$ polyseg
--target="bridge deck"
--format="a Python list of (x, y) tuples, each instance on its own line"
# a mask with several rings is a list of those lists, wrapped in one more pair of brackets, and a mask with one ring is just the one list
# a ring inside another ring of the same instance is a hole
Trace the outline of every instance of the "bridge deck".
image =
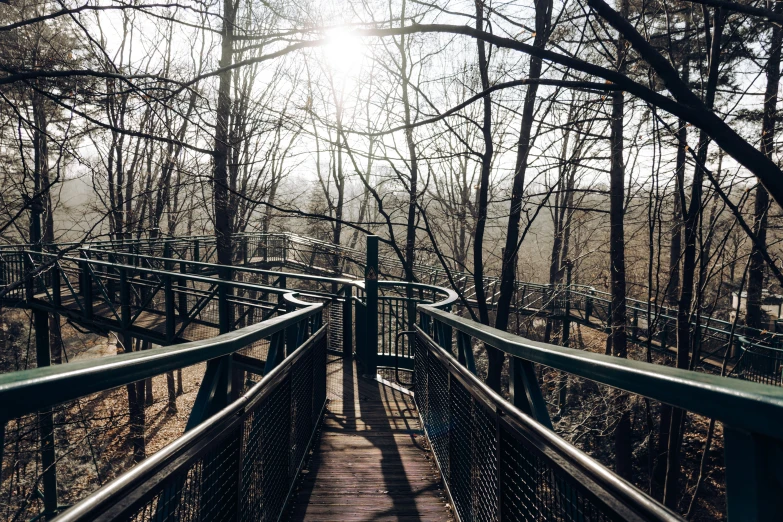
[(422, 432), (412, 398), (392, 388), (358, 377), (354, 363), (343, 367), (342, 359), (331, 356), (327, 369), (329, 402), (320, 437), (294, 500), (290, 521), (376, 521), (383, 520), (412, 521), (417, 520), (440, 521), (452, 520), (441, 481)]

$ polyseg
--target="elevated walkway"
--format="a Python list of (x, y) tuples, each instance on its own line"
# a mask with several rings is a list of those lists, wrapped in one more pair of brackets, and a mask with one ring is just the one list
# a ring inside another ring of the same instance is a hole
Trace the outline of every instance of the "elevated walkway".
[[(0, 437), (3, 467), (0, 509), (14, 519), (189, 521), (312, 520), (678, 520), (678, 516), (555, 434), (538, 368), (545, 367), (599, 385), (721, 422), (725, 439), (727, 510), (730, 520), (777, 520), (783, 508), (783, 483), (779, 475), (783, 427), (783, 390), (779, 387), (628, 360), (533, 341), (468, 320), (452, 312), (462, 302), (454, 290), (430, 284), (378, 279), (384, 260), (378, 256), (378, 238), (369, 237), (364, 279), (295, 273), (248, 266), (255, 258), (284, 267), (293, 244), (282, 239), (238, 237), (233, 268), (213, 265), (207, 239), (95, 245), (76, 257), (21, 248), (0, 251), (3, 303), (32, 310), (38, 368), (0, 376)], [(143, 391), (150, 379), (184, 369), (200, 374), (196, 396), (167, 447), (98, 480), (91, 487), (71, 495), (76, 482), (63, 469), (91, 458), (99, 472), (99, 434), (110, 433), (115, 443), (145, 440)], [(84, 328), (148, 340), (161, 347), (54, 366), (50, 365), (49, 319), (55, 313)], [(600, 299), (571, 286), (564, 289), (524, 284), (518, 307), (550, 302), (553, 316), (568, 317), (575, 308), (589, 324), (607, 314)], [(508, 356), (508, 400), (498, 395), (477, 376), (475, 353), (482, 344)], [(302, 239), (297, 262), (323, 268), (339, 251)], [(104, 417), (83, 411), (84, 398), (99, 404), (118, 390), (127, 391), (127, 403), (110, 403)], [(60, 438), (67, 428), (86, 434), (79, 445)], [(404, 375), (405, 391), (382, 380), (381, 376)], [(775, 376), (776, 366), (764, 369)]]

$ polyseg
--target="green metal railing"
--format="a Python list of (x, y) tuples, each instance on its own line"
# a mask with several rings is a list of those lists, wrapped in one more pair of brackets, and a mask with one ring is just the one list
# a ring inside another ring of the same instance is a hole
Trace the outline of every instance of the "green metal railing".
[[(58, 500), (58, 480), (56, 424), (69, 423), (70, 410), (81, 411), (81, 399), (134, 384), (164, 373), (206, 363), (202, 379), (186, 424), (186, 431), (192, 429), (227, 405), (240, 394), (243, 381), (240, 377), (246, 374), (267, 375), (323, 324), (324, 303), (306, 303), (297, 299), (293, 292), (285, 296), (291, 311), (281, 316), (209, 339), (52, 366), (45, 365), (29, 370), (0, 375), (0, 445), (5, 450), (8, 437), (36, 425), (29, 417), (38, 418), (37, 432), (40, 443), (37, 449), (34, 440), (17, 437), (11, 449), (23, 447), (24, 452), (41, 453), (41, 480), (44, 509), (42, 516), (50, 517), (64, 507)], [(36, 315), (36, 338), (47, 351), (49, 346), (47, 313), (38, 311)], [(31, 500), (23, 498), (16, 502), (9, 498), (2, 502), (17, 511), (25, 511)], [(18, 492), (14, 494), (34, 495), (36, 491)], [(18, 429), (6, 430), (10, 421)], [(86, 428), (83, 420), (73, 422)], [(68, 453), (67, 448), (61, 448), (60, 453)], [(0, 453), (0, 463), (6, 457)]]
[[(499, 481), (493, 497), (487, 490), (481, 450), (470, 450), (470, 461), (462, 461), (459, 449), (471, 437), (472, 448), (504, 448), (512, 452), (494, 461), (495, 478), (529, 468), (504, 469), (506, 458), (532, 451), (542, 490), (530, 497), (541, 513), (577, 521), (580, 506), (589, 506), (596, 519), (617, 519), (623, 511), (607, 505), (613, 495), (622, 497), (631, 513), (655, 520), (671, 515), (649, 499), (628, 494), (628, 486), (583, 455), (530, 424), (531, 418), (546, 429), (552, 426), (533, 365), (542, 365), (719, 420), (725, 425), (729, 513), (732, 519), (764, 519), (783, 496), (775, 472), (783, 418), (783, 389), (596, 354), (536, 342), (492, 329), (448, 312), (459, 301), (455, 291), (429, 284), (378, 280), (384, 268), (376, 237), (368, 237), (368, 251), (362, 265), (364, 280), (276, 271), (257, 267), (272, 263), (318, 266), (341, 252), (335, 247), (305, 260), (308, 250), (296, 248), (289, 235), (268, 236), (278, 243), (269, 245), (250, 235), (235, 239), (237, 267), (219, 267), (202, 259), (215, 243), (208, 238), (102, 243), (80, 250), (78, 257), (17, 248), (0, 249), (4, 287), (15, 287), (2, 299), (33, 309), (40, 351), (48, 353), (48, 313), (60, 313), (81, 325), (147, 338), (171, 346), (51, 367), (43, 356), (37, 369), (0, 376), (0, 424), (37, 414), (45, 513), (58, 511), (53, 407), (60, 404), (136, 382), (176, 369), (207, 362), (205, 372), (187, 427), (191, 431), (239, 395), (233, 371), (267, 376), (324, 324), (328, 348), (348, 358), (355, 354), (364, 374), (375, 377), (381, 368), (413, 372), (418, 406), (458, 513), (490, 513), (482, 506), (494, 503), (495, 514), (503, 514), (504, 485)], [(571, 308), (584, 312), (582, 319), (608, 314), (608, 300), (585, 287), (522, 284), (520, 305), (568, 314)], [(475, 378), (474, 342), (482, 342), (509, 355), (511, 406), (505, 406)], [(777, 349), (739, 335), (736, 375), (752, 381), (773, 374), (772, 384), (780, 385), (780, 364), (764, 351)], [(188, 338), (178, 335), (197, 323), (212, 329), (204, 334), (222, 336), (178, 345)], [(139, 322), (144, 317), (160, 317), (160, 331), (152, 332)], [(180, 476), (187, 468), (171, 468), (158, 487)], [(562, 473), (589, 474), (591, 483), (569, 480)], [(725, 324), (709, 321), (701, 329), (723, 333)], [(451, 378), (463, 388), (460, 397), (452, 397)], [(555, 453), (537, 453), (529, 448), (543, 444)], [(461, 423), (462, 436), (452, 437), (453, 421)], [(490, 425), (506, 429), (492, 436), (487, 430)], [(443, 431), (450, 437), (444, 445), (437, 439)], [(262, 358), (252, 348), (263, 342)], [(430, 377), (437, 374), (441, 380), (430, 387)], [(562, 468), (564, 458), (578, 463)], [(323, 248), (315, 240), (307, 248)], [(359, 263), (354, 251), (349, 263)]]
[(419, 333), (423, 340), (430, 339), (446, 352), (451, 353), (455, 337), (459, 356), (476, 341), (500, 350), (510, 357), (510, 401), (515, 408), (544, 426), (551, 427), (551, 421), (533, 369), (533, 364), (541, 365), (717, 420), (723, 424), (725, 441), (728, 513), (730, 520), (776, 520), (780, 512), (783, 484), (779, 477), (777, 460), (783, 453), (783, 390), (777, 387), (599, 354), (533, 341), (455, 316), (427, 305), (419, 305), (421, 315)]
[(57, 520), (64, 522), (102, 520), (279, 520), (312, 444), (326, 401), (326, 329), (321, 328), (251, 389), (236, 401), (171, 444), (82, 502), (62, 514)]

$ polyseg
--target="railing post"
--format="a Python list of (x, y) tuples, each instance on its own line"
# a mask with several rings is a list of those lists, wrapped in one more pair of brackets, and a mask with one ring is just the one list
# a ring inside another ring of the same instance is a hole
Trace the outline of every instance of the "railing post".
[[(110, 276), (110, 272), (113, 272), (114, 268), (115, 267), (106, 267), (106, 283), (107, 293), (109, 298), (112, 303), (115, 302), (116, 288), (116, 284), (113, 277), (113, 273)], [(111, 263), (116, 265), (116, 257), (112, 252), (108, 256), (108, 261)], [(54, 269), (50, 271), (53, 275), (56, 270)]]
[(57, 263), (55, 263), (51, 270), (52, 300), (55, 307), (61, 306), (61, 293), (60, 270), (60, 265)]
[[(278, 287), (282, 289), (287, 289), (286, 282), (286, 276), (279, 276), (277, 283)], [(282, 310), (285, 306), (285, 301), (282, 294), (277, 295), (278, 308)]]
[(476, 374), (474, 355), (472, 349), (472, 345), (471, 338), (468, 334), (458, 330), (457, 335), (458, 359), (460, 363), (466, 367), (471, 373)]
[(366, 324), (365, 334), (366, 348), (365, 372), (374, 378), (377, 373), (378, 333), (378, 253), (379, 236), (372, 235), (367, 237), (367, 254), (365, 270), (365, 282), (366, 308), (365, 312)]
[[(285, 356), (287, 356), (294, 352), (298, 346), (300, 335), (300, 329), (305, 326), (299, 323), (296, 323), (286, 328), (285, 339)], [(286, 303), (286, 312), (292, 312), (295, 310), (295, 306), (291, 303)]]
[(130, 302), (130, 287), (128, 279), (127, 269), (123, 268), (120, 268), (120, 299), (121, 311), (120, 315), (121, 317), (122, 329), (125, 330), (130, 326), (131, 313)]
[(366, 351), (366, 343), (365, 328), (366, 324), (365, 315), (365, 306), (358, 298), (355, 303), (355, 330), (356, 347), (355, 345), (356, 358), (360, 361), (364, 359)]
[(452, 355), (452, 331), (451, 327), (445, 324), (440, 321), (434, 320), (435, 330), (439, 346)]
[(522, 411), (532, 417), (547, 428), (552, 429), (551, 420), (538, 383), (534, 368), (531, 362), (516, 357), (510, 356), (509, 367), (510, 376), (509, 385), (510, 402)]
[[(186, 291), (187, 285), (187, 280), (183, 277), (178, 278), (178, 298), (179, 314), (182, 321), (186, 321), (188, 313), (187, 302), (187, 295)], [(180, 274), (186, 274), (186, 263), (180, 263)]]
[[(38, 418), (39, 422), (41, 452), (42, 476), (45, 520), (49, 520), (57, 511), (58, 502), (57, 497), (57, 481), (53, 415), (51, 407), (39, 412)], [(46, 367), (51, 365), (51, 359), (49, 329), (49, 314), (36, 309), (33, 313), (36, 339), (36, 358), (38, 367)]]
[(742, 521), (746, 520), (763, 521), (774, 521), (780, 519), (780, 512), (783, 507), (783, 490), (779, 477), (780, 464), (783, 452), (780, 442), (767, 437), (751, 433), (724, 425), (726, 478), (727, 511), (728, 521)]
[(342, 320), (343, 342), (343, 356), (350, 359), (353, 355), (353, 343), (352, 330), (353, 326), (352, 311), (352, 287), (349, 285), (345, 287), (344, 296), (344, 300), (342, 304)]
[(166, 274), (164, 277), (164, 289), (165, 311), (165, 337), (167, 342), (171, 343), (174, 341), (175, 331), (175, 298), (173, 289), (172, 276)]
[(228, 285), (222, 282), (218, 283), (218, 299), (219, 331), (220, 334), (228, 333), (231, 329), (230, 306), (228, 299)]
[(424, 312), (420, 312), (420, 327), (427, 335), (431, 335), (431, 328), (430, 330), (431, 319), (429, 315)]
[[(168, 259), (172, 257), (172, 252), (171, 245), (169, 241), (165, 241), (163, 247), (163, 258)], [(164, 263), (164, 270), (171, 270), (171, 264), (167, 259)]]
[(92, 284), (89, 263), (86, 253), (83, 250), (81, 254), (83, 259), (80, 263), (81, 265), (81, 270), (80, 293), (83, 295), (84, 309), (85, 320), (91, 320), (92, 316), (93, 303), (92, 288)]

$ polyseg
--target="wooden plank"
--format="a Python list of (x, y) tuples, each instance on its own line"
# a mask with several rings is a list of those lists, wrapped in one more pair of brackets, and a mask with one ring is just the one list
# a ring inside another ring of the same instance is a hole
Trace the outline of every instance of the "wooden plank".
[(289, 521), (420, 521), (453, 521), (440, 477), (422, 431), (412, 398), (382, 384), (360, 378), (353, 363), (343, 369), (342, 359), (330, 357), (327, 386), (330, 401), (317, 446), (300, 481), (289, 512)]

